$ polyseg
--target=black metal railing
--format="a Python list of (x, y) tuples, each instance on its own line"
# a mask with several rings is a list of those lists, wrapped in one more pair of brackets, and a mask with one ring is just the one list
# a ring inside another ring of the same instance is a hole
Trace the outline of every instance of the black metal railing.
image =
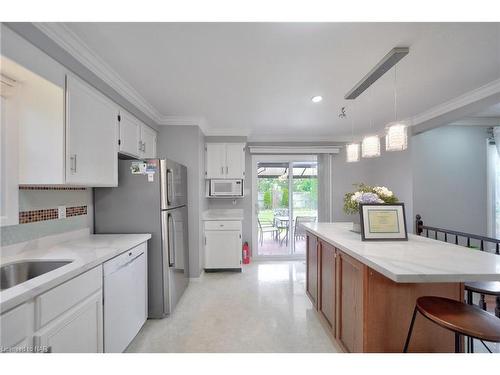
[[(473, 248), (477, 248), (482, 251), (488, 250), (492, 250), (498, 255), (500, 255), (500, 239), (483, 236), (457, 231), (424, 225), (421, 215), (417, 214), (416, 217), (416, 222), (415, 233), (418, 235), (422, 235), (425, 231), (425, 236), (429, 238), (433, 234), (436, 240), (440, 239), (438, 235), (442, 234), (444, 242), (449, 242), (449, 236), (457, 246), (461, 241), (465, 241), (464, 246)], [(473, 245), (476, 241), (477, 246)], [(484, 246), (489, 244), (493, 246)]]

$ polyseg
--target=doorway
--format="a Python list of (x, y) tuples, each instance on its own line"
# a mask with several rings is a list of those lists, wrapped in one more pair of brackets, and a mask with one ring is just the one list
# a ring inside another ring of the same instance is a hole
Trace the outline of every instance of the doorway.
[(318, 216), (318, 189), (317, 158), (313, 155), (298, 155), (294, 156), (282, 155), (257, 155), (252, 157), (253, 181), (253, 228), (254, 258), (261, 259), (277, 259), (304, 258), (306, 250), (306, 238), (304, 229), (301, 227), (301, 223), (312, 222), (316, 221)]

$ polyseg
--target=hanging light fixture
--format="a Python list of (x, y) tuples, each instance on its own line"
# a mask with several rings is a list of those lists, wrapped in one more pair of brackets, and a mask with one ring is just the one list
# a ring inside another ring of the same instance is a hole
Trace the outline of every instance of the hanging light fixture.
[(351, 122), (351, 143), (346, 145), (346, 162), (350, 163), (354, 162), (358, 162), (360, 159), (360, 144), (355, 142), (354, 141), (354, 129), (352, 111), (351, 112), (350, 120)]
[[(369, 158), (378, 157), (381, 155), (380, 144), (380, 137), (377, 135), (370, 135), (364, 137), (362, 141), (361, 148), (362, 152), (361, 153), (363, 158)], [(373, 114), (372, 99), (370, 95), (370, 97), (370, 128), (373, 129)]]
[(362, 157), (365, 158), (369, 158), (378, 157), (381, 155), (380, 144), (380, 139), (378, 135), (374, 135), (370, 136), (365, 136), (362, 142)]
[(361, 144), (357, 143), (346, 144), (346, 161), (350, 163), (351, 162), (358, 162), (360, 159), (360, 145)]
[(407, 128), (406, 124), (400, 121), (397, 121), (397, 86), (396, 67), (394, 67), (394, 112), (395, 122), (389, 124), (386, 128), (386, 138), (385, 136), (386, 151), (402, 151), (407, 149), (408, 145)]

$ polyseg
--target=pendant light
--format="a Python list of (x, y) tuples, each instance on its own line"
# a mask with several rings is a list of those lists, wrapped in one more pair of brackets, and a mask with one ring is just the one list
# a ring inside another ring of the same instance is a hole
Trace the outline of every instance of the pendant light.
[[(380, 137), (377, 135), (370, 135), (363, 138), (361, 147), (362, 151), (362, 158), (372, 158), (381, 156), (380, 143)], [(370, 129), (373, 129), (373, 109), (372, 98), (370, 94)]]
[(354, 162), (358, 162), (360, 159), (360, 144), (355, 142), (354, 141), (354, 132), (353, 117), (352, 115), (353, 111), (351, 111), (350, 122), (351, 120), (351, 143), (346, 145), (346, 162), (350, 163)]
[(406, 124), (402, 122), (397, 120), (397, 86), (396, 67), (394, 67), (394, 112), (395, 122), (391, 123), (386, 128), (386, 143), (386, 151), (402, 151), (407, 149), (408, 145), (407, 128)]

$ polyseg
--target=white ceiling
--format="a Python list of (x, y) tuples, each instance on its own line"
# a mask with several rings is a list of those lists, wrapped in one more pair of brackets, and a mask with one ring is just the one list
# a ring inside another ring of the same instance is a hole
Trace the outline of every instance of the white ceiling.
[[(394, 46), (410, 46), (410, 54), (397, 65), (398, 117), (409, 118), (487, 83), (500, 78), (500, 28), (498, 24), (451, 23), (143, 23), (69, 23), (64, 24), (163, 116), (204, 117), (209, 134), (248, 135), (255, 140), (341, 140), (351, 135), (350, 120), (338, 118), (340, 108), (348, 104), (348, 114), (353, 120), (356, 135), (370, 131), (371, 118), (374, 129), (381, 130), (387, 122), (394, 120), (393, 100), (393, 72), (389, 72), (356, 100), (347, 102), (342, 97), (357, 82)], [(314, 105), (309, 99), (315, 95), (323, 95), (324, 101)]]

